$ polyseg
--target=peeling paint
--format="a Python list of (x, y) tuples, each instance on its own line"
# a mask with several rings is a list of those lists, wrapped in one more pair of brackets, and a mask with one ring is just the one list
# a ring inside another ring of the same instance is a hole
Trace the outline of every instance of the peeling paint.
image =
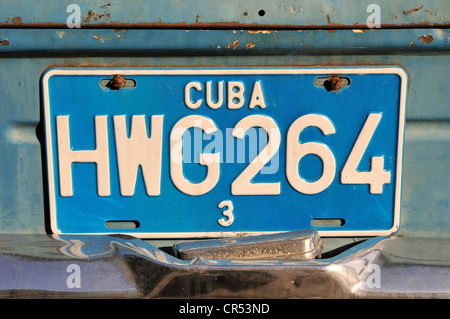
[(12, 19), (12, 24), (16, 25), (18, 24), (22, 24), (22, 18), (19, 16)]
[(228, 49), (232, 47), (233, 47), (233, 50), (237, 48), (239, 44), (238, 40), (235, 40), (233, 43), (229, 44), (226, 48)]
[(104, 5), (100, 6), (100, 8), (105, 9), (106, 9), (106, 8), (111, 6), (111, 3), (105, 3)]
[(56, 31), (56, 33), (59, 38), (62, 38), (67, 34), (63, 31)]
[(423, 43), (428, 44), (432, 43), (434, 39), (432, 35), (430, 34), (426, 36), (421, 36), (417, 39), (420, 39)]
[(98, 14), (92, 10), (89, 10), (86, 16), (83, 20), (84, 23), (88, 24), (94, 21), (97, 21), (102, 20), (106, 18), (110, 19), (110, 14), (108, 13), (102, 13)]
[(275, 6), (275, 8), (279, 8), (280, 7), (284, 8), (287, 12), (291, 14), (295, 14), (299, 13), (299, 12), (304, 10), (304, 8), (302, 7), (298, 7), (295, 5), (290, 5), (286, 3), (277, 3)]
[(248, 30), (248, 33), (254, 34), (263, 33), (268, 34), (272, 33), (272, 30)]
[(91, 19), (93, 19), (95, 17), (95, 13), (91, 10), (89, 10), (86, 16), (83, 20), (84, 23), (90, 23)]
[(293, 6), (291, 6), (287, 8), (288, 12), (292, 14), (295, 14), (299, 11)]
[(431, 16), (438, 17), (438, 14), (433, 12), (429, 10), (424, 10), (424, 12), (429, 13)]
[(94, 35), (93, 36), (93, 37), (99, 40), (103, 43), (104, 43), (104, 41), (101, 37)]
[(423, 7), (423, 5), (422, 5), (418, 8), (414, 8), (406, 11), (402, 11), (403, 14), (405, 15), (409, 15), (414, 14), (421, 10)]
[(0, 43), (0, 45), (5, 46), (7, 46), (11, 43), (9, 41), (5, 39), (6, 40), (1, 40)]
[(363, 33), (366, 31), (362, 29), (352, 29), (352, 32), (355, 33)]
[(246, 46), (246, 49), (253, 49), (255, 46), (256, 45), (252, 43), (248, 43)]
[[(100, 40), (103, 44), (104, 42), (104, 40), (111, 40), (112, 38), (113, 37), (109, 37), (107, 38), (95, 35), (93, 35), (94, 38)], [(119, 41), (120, 36), (121, 35), (116, 35), (116, 37)]]

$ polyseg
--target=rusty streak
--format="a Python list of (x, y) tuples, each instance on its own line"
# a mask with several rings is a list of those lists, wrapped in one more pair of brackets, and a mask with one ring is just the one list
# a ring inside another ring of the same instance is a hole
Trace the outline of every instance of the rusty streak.
[(402, 11), (403, 14), (408, 15), (416, 13), (422, 9), (423, 7), (423, 5), (422, 5), (418, 8), (414, 8), (406, 11)]
[[(184, 22), (171, 23), (163, 22), (153, 22), (127, 23), (110, 21), (106, 22), (92, 22), (92, 20), (98, 20), (98, 16), (94, 18), (92, 15), (88, 15), (81, 24), (81, 28), (90, 29), (163, 29), (207, 29), (212, 30), (216, 29), (237, 30), (243, 29), (252, 30), (311, 30), (320, 29), (324, 30), (355, 29), (369, 29), (367, 25), (359, 23), (349, 24), (331, 23), (331, 21), (327, 24), (311, 24), (307, 25), (297, 24), (268, 24), (252, 23), (230, 22), (196, 22), (192, 23)], [(67, 29), (66, 23), (41, 22), (24, 23), (22, 20), (16, 19), (16, 24), (12, 24), (8, 21), (0, 22), (0, 27), (5, 28), (58, 28)], [(450, 27), (450, 21), (446, 21), (438, 23), (431, 23), (428, 21), (422, 21), (424, 22), (395, 24), (382, 24), (380, 28), (389, 29), (419, 28), (428, 27)], [(103, 16), (108, 18), (107, 13)]]

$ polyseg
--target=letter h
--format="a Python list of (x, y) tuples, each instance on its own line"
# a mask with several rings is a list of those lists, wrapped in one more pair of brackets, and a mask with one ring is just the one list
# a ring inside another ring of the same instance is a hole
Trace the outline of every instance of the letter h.
[(108, 144), (107, 115), (95, 116), (96, 146), (96, 150), (79, 150), (75, 151), (71, 150), (70, 141), (69, 116), (56, 116), (58, 147), (59, 169), (60, 189), (60, 194), (65, 197), (73, 195), (72, 178), (72, 170), (71, 166), (73, 162), (94, 162), (97, 166), (97, 174), (98, 196), (110, 196), (110, 190), (109, 153)]

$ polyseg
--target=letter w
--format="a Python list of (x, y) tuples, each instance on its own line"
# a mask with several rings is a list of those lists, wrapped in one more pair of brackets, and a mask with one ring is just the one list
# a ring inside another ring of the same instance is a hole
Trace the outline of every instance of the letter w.
[(160, 194), (161, 174), (162, 148), (163, 116), (159, 115), (151, 116), (151, 138), (148, 138), (147, 129), (144, 115), (138, 115), (132, 116), (131, 133), (129, 139), (127, 135), (126, 120), (126, 115), (114, 116), (116, 148), (118, 164), (121, 194), (124, 196), (131, 196), (134, 194), (137, 175), (139, 165), (141, 166), (147, 193), (150, 196), (157, 196)]

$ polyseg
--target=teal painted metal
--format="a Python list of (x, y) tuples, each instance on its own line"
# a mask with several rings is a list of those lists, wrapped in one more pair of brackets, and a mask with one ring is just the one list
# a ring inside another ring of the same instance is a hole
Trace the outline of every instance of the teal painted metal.
[[(450, 216), (448, 212), (449, 182), (450, 127), (448, 105), (450, 98), (445, 79), (449, 69), (449, 34), (447, 29), (372, 30), (364, 32), (348, 30), (329, 31), (313, 30), (298, 31), (288, 30), (268, 32), (223, 30), (202, 31), (198, 30), (98, 30), (40, 29), (34, 30), (0, 29), (0, 41), (9, 41), (0, 47), (0, 81), (2, 88), (0, 99), (2, 116), (0, 120), (0, 181), (0, 233), (46, 233), (47, 213), (43, 157), (40, 90), (39, 83), (44, 71), (53, 66), (124, 66), (128, 67), (155, 66), (321, 66), (401, 65), (407, 72), (409, 83), (407, 117), (405, 140), (402, 214), (401, 225), (397, 234), (407, 236), (450, 237)], [(431, 34), (434, 40), (430, 43), (425, 43), (419, 38)]]
[[(448, 58), (450, 31), (446, 29), (369, 30), (364, 32), (357, 30), (338, 30), (333, 32), (324, 30), (284, 31), (218, 30), (205, 31), (199, 30), (139, 30), (39, 29), (24, 30), (16, 29), (0, 29), (0, 41), (8, 41), (8, 45), (0, 46), (0, 53), (4, 63), (20, 57), (34, 57), (29, 61), (17, 61), (25, 64), (32, 63), (40, 58), (55, 57), (52, 61), (42, 64), (38, 72), (51, 65), (60, 65), (81, 66), (85, 63), (93, 65), (102, 65), (115, 64), (119, 66), (151, 66), (155, 65), (200, 66), (233, 66), (290, 65), (305, 66), (328, 65), (336, 66), (349, 65), (373, 65), (394, 64), (407, 66), (407, 72), (413, 77), (408, 94), (408, 106), (407, 115), (409, 120), (449, 120), (450, 116), (447, 105), (448, 95), (446, 88), (446, 81), (440, 79), (441, 74), (445, 74), (446, 62)], [(432, 35), (434, 40), (430, 43), (424, 43), (419, 37)], [(434, 100), (432, 107), (428, 106), (430, 95)], [(434, 81), (430, 82), (429, 74), (435, 74)]]
[(289, 0), (278, 1), (266, 0), (253, 1), (237, 0), (223, 1), (219, 0), (203, 1), (187, 0), (183, 1), (179, 0), (153, 1), (133, 0), (125, 2), (118, 0), (70, 0), (50, 1), (51, 5), (42, 1), (15, 0), (17, 1), (0, 1), (0, 22), (5, 27), (65, 27), (67, 16), (66, 7), (74, 3), (81, 7), (81, 28), (110, 27), (145, 28), (234, 28), (238, 27), (249, 28), (271, 27), (282, 28), (331, 28), (367, 28), (366, 21), (368, 16), (367, 7), (371, 4), (377, 4), (381, 10), (381, 26), (392, 28), (446, 26), (450, 24), (448, 3), (444, 0), (430, 0), (425, 2), (418, 0), (400, 0), (395, 1), (385, 0), (364, 0), (356, 2), (352, 0), (327, 1), (305, 0), (301, 1)]

